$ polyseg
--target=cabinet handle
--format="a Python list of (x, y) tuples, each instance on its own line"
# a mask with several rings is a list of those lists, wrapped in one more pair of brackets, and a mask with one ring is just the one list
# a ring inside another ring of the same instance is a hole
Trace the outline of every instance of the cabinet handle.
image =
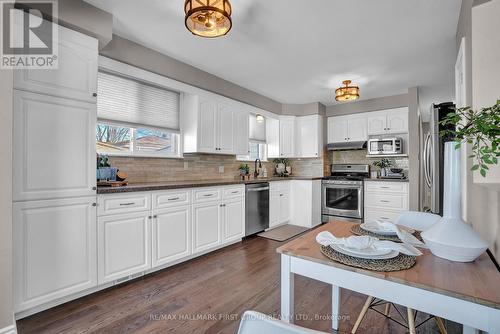
[(178, 200), (181, 198), (177, 197), (173, 197), (175, 198), (169, 198), (168, 201), (171, 201)]
[(97, 203), (92, 203), (92, 206), (95, 207), (97, 206)]
[(235, 194), (239, 193), (239, 191), (233, 191), (230, 193)]
[(385, 189), (389, 189), (391, 187), (385, 186), (381, 186), (381, 188)]
[(136, 203), (134, 202), (129, 202), (127, 203), (120, 203), (120, 206), (128, 206), (133, 205)]
[(278, 195), (281, 197), (284, 195), (282, 194)]
[(391, 220), (389, 218), (385, 217), (380, 217), (380, 219), (389, 220)]
[(148, 216), (148, 219), (152, 219), (152, 216)]
[(385, 200), (380, 200), (380, 202), (387, 203), (389, 203), (389, 201)]
[(92, 190), (95, 190), (93, 191), (97, 190), (97, 187), (92, 187)]
[(202, 196), (207, 197), (211, 197), (215, 194), (205, 194)]
[(159, 217), (156, 215), (153, 216), (154, 220), (155, 219)]
[(97, 97), (97, 93), (93, 93), (93, 95), (92, 93), (93, 97)]

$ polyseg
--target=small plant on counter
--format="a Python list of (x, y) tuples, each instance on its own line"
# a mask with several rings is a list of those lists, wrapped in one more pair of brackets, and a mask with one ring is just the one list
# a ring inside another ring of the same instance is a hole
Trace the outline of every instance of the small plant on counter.
[(457, 108), (454, 112), (447, 114), (440, 124), (448, 128), (440, 132), (440, 136), (446, 140), (456, 142), (455, 148), (459, 149), (463, 143), (472, 144), (472, 154), (467, 158), (474, 159), (474, 163), (471, 169), (472, 171), (479, 170), (480, 174), (485, 177), (489, 168), (488, 165), (494, 165), (498, 164), (498, 158), (500, 155), (500, 100), (497, 100), (496, 104), (490, 107), (482, 108), (478, 111), (474, 111), (471, 107)]
[(97, 167), (100, 168), (111, 167), (109, 163), (109, 157), (105, 155), (98, 155), (97, 160)]
[(372, 165), (381, 169), (384, 169), (393, 166), (393, 162), (390, 160), (386, 158), (384, 158), (378, 161), (373, 162)]
[(245, 175), (249, 174), (250, 169), (248, 165), (249, 164), (245, 164), (241, 163), (239, 167), (240, 175)]

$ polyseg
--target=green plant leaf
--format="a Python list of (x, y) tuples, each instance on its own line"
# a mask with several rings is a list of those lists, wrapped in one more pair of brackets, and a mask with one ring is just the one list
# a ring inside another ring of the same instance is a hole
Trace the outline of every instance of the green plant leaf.
[(486, 170), (485, 169), (481, 169), (480, 172), (480, 174), (484, 177), (486, 177)]
[(472, 166), (471, 171), (474, 171), (479, 169), (479, 165), (477, 164)]

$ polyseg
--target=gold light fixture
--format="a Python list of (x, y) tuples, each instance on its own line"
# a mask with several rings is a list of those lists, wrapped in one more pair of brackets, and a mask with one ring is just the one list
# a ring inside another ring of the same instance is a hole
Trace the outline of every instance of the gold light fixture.
[(185, 10), (185, 24), (187, 29), (195, 35), (208, 38), (213, 38), (225, 35), (229, 32), (232, 26), (231, 13), (232, 15), (232, 8), (229, 0), (185, 0), (184, 8)]
[(260, 123), (264, 122), (265, 119), (263, 115), (259, 114), (256, 115), (256, 120), (259, 124)]
[(351, 101), (355, 100), (359, 98), (359, 87), (357, 86), (350, 86), (351, 82), (351, 80), (347, 80), (343, 81), (344, 86), (336, 89), (335, 92), (336, 95), (335, 100), (340, 102)]

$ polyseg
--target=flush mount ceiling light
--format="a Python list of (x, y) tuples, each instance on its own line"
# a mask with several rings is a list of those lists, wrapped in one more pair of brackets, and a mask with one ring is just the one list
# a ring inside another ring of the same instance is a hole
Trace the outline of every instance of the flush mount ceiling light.
[(208, 38), (213, 38), (225, 35), (228, 33), (232, 26), (232, 22), (231, 18), (232, 8), (229, 0), (186, 0), (184, 5), (185, 13), (185, 24), (187, 29), (195, 35)]
[(335, 95), (335, 100), (340, 102), (351, 101), (355, 100), (359, 98), (359, 87), (357, 86), (350, 86), (351, 82), (351, 80), (346, 80), (344, 81), (343, 82), (344, 86), (337, 88), (335, 91), (336, 97)]
[(257, 114), (256, 116), (256, 120), (259, 124), (260, 123), (264, 122), (264, 116), (260, 114)]

